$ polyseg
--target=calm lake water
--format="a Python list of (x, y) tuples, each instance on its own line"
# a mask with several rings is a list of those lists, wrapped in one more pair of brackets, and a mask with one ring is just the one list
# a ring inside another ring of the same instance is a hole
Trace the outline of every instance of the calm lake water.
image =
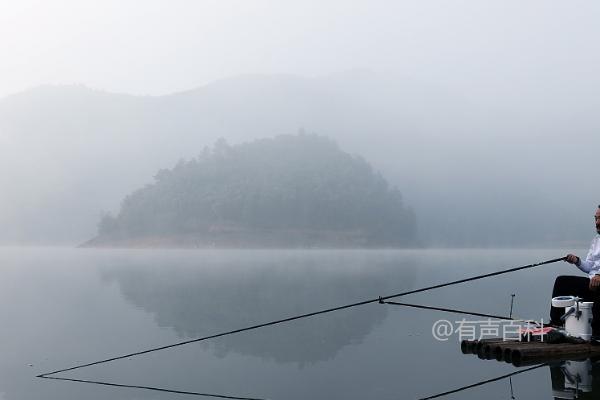
[[(109, 250), (37, 248), (1, 248), (0, 253), (0, 399), (176, 399), (194, 396), (132, 388), (36, 378), (38, 374), (307, 312), (388, 295), (433, 284), (563, 256), (566, 250), (527, 250), (275, 251)], [(460, 321), (464, 316), (388, 305), (371, 304), (351, 309), (151, 353), (55, 375), (64, 378), (258, 399), (419, 399), (520, 370), (509, 364), (462, 355), (457, 334), (442, 342), (432, 338), (432, 325), (438, 320)], [(553, 281), (558, 274), (579, 274), (577, 269), (563, 262), (397, 299), (401, 301), (503, 315), (508, 315), (511, 294), (515, 294), (515, 316), (546, 320)], [(561, 373), (546, 366), (512, 377), (443, 397), (450, 399), (511, 399), (511, 385), (515, 399), (553, 399), (551, 374)], [(598, 390), (579, 398), (600, 398)], [(594, 366), (597, 386), (600, 374)]]

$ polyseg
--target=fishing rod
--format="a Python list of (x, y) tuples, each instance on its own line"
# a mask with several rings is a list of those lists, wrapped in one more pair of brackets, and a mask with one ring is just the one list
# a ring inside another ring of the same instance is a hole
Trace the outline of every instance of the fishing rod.
[(518, 267), (503, 270), (453, 281), (403, 292), (387, 296), (383, 296), (354, 303), (303, 314), (273, 321), (254, 325), (243, 328), (232, 330), (198, 338), (183, 341), (168, 345), (148, 349), (109, 358), (58, 370), (38, 375), (35, 377), (43, 378), (60, 373), (133, 357), (158, 351), (194, 343), (266, 327), (333, 312), (383, 301), (398, 297), (419, 293), (436, 289), (477, 280), (509, 273), (553, 263), (560, 261), (564, 261), (567, 257), (563, 257)]
[(113, 387), (124, 388), (137, 389), (184, 395), (215, 398), (233, 400), (268, 400), (263, 398), (241, 397), (226, 395), (206, 393), (168, 389), (159, 387), (136, 385), (122, 384), (110, 382), (70, 378), (44, 376), (43, 379), (47, 379), (70, 382), (82, 383)]
[[(147, 390), (175, 394), (225, 399), (240, 400), (267, 400), (262, 398), (243, 397), (206, 393), (168, 389), (159, 387), (135, 385), (123, 384), (109, 382), (70, 378), (54, 377), (47, 376), (43, 379), (90, 384), (104, 386), (123, 388)], [(547, 365), (549, 364), (545, 363), (531, 367), (494, 378), (489, 379), (448, 391), (420, 399), (418, 400), (428, 400), (443, 397), (473, 388), (481, 386), (507, 378), (511, 379), (513, 376), (527, 372)], [(511, 383), (511, 398), (514, 399), (512, 388), (512, 380)]]
[(443, 397), (460, 392), (473, 388), (481, 386), (508, 378), (546, 366), (550, 364), (544, 363), (535, 366), (520, 370), (504, 375), (482, 381), (455, 389), (434, 395), (418, 399), (419, 400), (429, 400)]

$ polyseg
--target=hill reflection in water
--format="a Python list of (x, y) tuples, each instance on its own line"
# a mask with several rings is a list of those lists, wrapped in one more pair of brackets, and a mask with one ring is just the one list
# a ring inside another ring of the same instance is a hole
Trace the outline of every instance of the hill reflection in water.
[[(204, 251), (192, 259), (171, 260), (172, 265), (146, 259), (138, 265), (121, 268), (117, 265), (103, 272), (105, 280), (116, 282), (125, 298), (137, 307), (153, 314), (159, 326), (173, 328), (181, 338), (195, 338), (371, 298), (384, 294), (412, 288), (416, 277), (416, 264), (409, 258), (386, 257), (385, 253), (362, 252), (359, 256), (353, 252), (319, 251), (306, 253), (297, 251), (285, 252), (240, 251), (231, 253), (225, 257)], [(368, 311), (356, 312), (345, 310), (318, 317), (274, 327), (261, 328), (260, 334), (236, 334), (201, 344), (212, 348), (219, 357), (231, 352), (255, 356), (283, 363), (292, 361), (301, 365), (334, 358), (338, 351), (345, 346), (360, 343), (371, 330), (385, 319), (389, 308), (367, 304)]]

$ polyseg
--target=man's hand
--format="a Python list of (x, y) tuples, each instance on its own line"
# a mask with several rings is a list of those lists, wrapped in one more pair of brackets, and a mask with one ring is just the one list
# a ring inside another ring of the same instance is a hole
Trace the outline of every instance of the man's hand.
[(578, 265), (580, 260), (578, 256), (572, 254), (568, 254), (566, 257), (565, 261), (566, 261), (569, 263)]
[(590, 282), (589, 287), (591, 291), (597, 291), (600, 286), (600, 275), (594, 275), (590, 280)]

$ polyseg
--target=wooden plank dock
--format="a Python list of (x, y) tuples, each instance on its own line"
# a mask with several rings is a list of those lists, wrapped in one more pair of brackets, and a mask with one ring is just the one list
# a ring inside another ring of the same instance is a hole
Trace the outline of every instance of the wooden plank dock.
[(472, 340), (474, 341), (464, 340), (461, 343), (461, 351), (465, 354), (474, 354), (482, 359), (502, 361), (513, 364), (517, 367), (555, 361), (584, 359), (589, 357), (600, 356), (600, 345), (593, 345), (588, 343), (580, 344), (561, 343), (555, 344), (532, 341), (505, 341), (500, 338), (494, 338), (492, 339)]

